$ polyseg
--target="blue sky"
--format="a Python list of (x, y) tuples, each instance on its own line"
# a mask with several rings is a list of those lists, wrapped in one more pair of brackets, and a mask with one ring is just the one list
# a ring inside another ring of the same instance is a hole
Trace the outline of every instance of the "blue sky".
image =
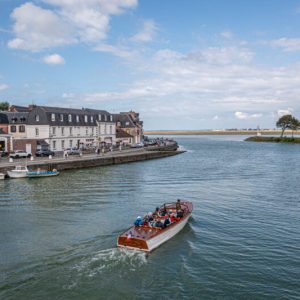
[(281, 115), (291, 113), (300, 119), (300, 0), (239, 0), (163, 0), (38, 0), (34, 1), (0, 0), (0, 100), (19, 105), (37, 104), (53, 106), (98, 108), (114, 112), (133, 110), (139, 111), (144, 122), (145, 129), (206, 129), (241, 128), (272, 128)]

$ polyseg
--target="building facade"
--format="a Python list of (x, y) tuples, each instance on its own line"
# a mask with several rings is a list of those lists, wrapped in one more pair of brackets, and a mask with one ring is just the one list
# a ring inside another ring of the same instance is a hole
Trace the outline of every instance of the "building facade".
[(8, 151), (17, 150), (24, 150), (33, 153), (40, 148), (48, 148), (54, 151), (62, 151), (67, 148), (85, 148), (98, 147), (104, 144), (110, 144), (114, 145), (116, 142), (116, 125), (112, 114), (103, 110), (61, 108), (57, 107), (38, 106), (30, 105), (27, 111), (18, 111), (18, 106), (13, 106), (13, 111), (0, 113), (0, 127), (7, 131), (6, 133), (12, 136), (13, 144), (12, 142)]
[(132, 137), (131, 142), (132, 144), (139, 143), (143, 141), (143, 123), (139, 118), (139, 113), (137, 113), (133, 111), (128, 111), (130, 112), (121, 112), (120, 114), (116, 114), (114, 115), (117, 129), (120, 129), (128, 134)]

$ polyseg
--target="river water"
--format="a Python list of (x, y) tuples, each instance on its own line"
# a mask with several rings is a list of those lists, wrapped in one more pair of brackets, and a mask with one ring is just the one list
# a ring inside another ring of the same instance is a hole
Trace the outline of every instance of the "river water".
[[(300, 299), (300, 145), (243, 142), (242, 136), (192, 136), (175, 138), (187, 152), (173, 157), (135, 163), (64, 172), (56, 178), (6, 180), (0, 182), (0, 299)], [(147, 256), (139, 252), (116, 249), (116, 237), (132, 224), (136, 216), (152, 210), (158, 205), (178, 198), (189, 199), (194, 203), (193, 217), (185, 228), (175, 237)]]

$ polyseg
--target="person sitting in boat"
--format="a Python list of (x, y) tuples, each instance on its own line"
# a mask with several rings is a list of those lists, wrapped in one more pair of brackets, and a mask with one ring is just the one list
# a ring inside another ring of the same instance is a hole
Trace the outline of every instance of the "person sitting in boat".
[(148, 220), (149, 222), (153, 221), (153, 216), (152, 212), (148, 212)]
[(159, 220), (155, 222), (154, 226), (156, 227), (163, 228), (164, 226), (164, 224)]
[(182, 210), (181, 209), (181, 203), (179, 198), (176, 203), (176, 211)]
[(180, 218), (176, 216), (176, 215), (174, 212), (172, 215), (171, 213), (170, 219), (171, 223), (177, 222), (180, 221)]
[(155, 218), (160, 216), (159, 209), (159, 207), (156, 207), (156, 208), (153, 214), (152, 213), (153, 219), (155, 219)]
[(165, 203), (161, 211), (161, 216), (163, 216), (167, 215), (167, 209)]
[(183, 211), (184, 210), (178, 210), (176, 214), (177, 219), (178, 218), (182, 218), (184, 214)]
[(139, 226), (143, 225), (143, 222), (141, 217), (139, 216), (138, 216), (134, 223), (135, 226)]
[(168, 216), (164, 221), (163, 226), (164, 228), (168, 226), (170, 224), (171, 224), (170, 218)]

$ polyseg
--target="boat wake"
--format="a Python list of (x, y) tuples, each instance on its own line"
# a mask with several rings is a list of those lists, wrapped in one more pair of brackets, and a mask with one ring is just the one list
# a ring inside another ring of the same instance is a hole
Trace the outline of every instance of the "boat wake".
[(147, 262), (147, 254), (143, 252), (135, 250), (121, 249), (115, 248), (108, 249), (102, 250), (89, 257), (84, 258), (78, 263), (73, 267), (80, 275), (88, 277), (93, 277), (105, 273), (109, 273), (117, 271), (120, 276), (125, 275), (129, 272), (133, 272), (137, 270)]

